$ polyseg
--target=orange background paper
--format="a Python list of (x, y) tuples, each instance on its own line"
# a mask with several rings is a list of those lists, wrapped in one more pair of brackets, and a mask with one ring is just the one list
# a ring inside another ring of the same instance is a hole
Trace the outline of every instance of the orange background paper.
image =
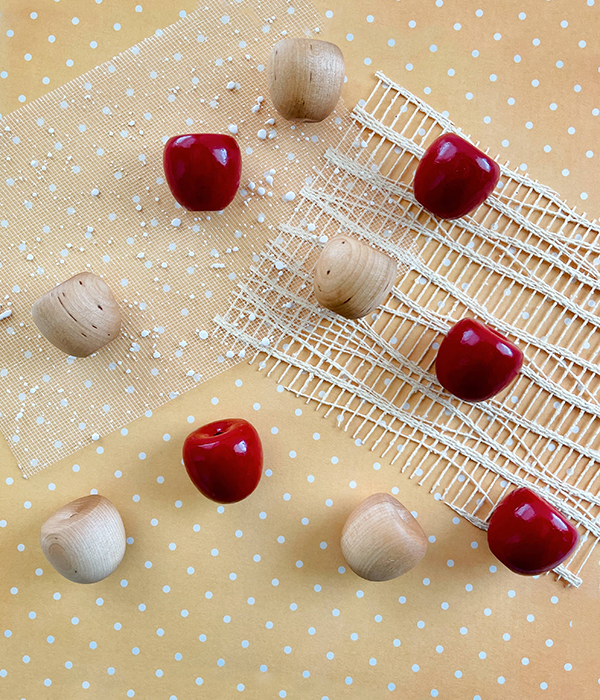
[[(424, 698), (595, 698), (600, 691), (598, 572), (597, 556), (587, 564), (581, 589), (567, 589), (549, 577), (523, 579), (495, 566), (482, 533), (454, 516), (430, 495), (335, 427), (335, 417), (323, 421), (313, 410), (246, 365), (239, 365), (117, 433), (25, 482), (5, 445), (0, 446), (0, 695), (4, 700), (96, 697), (156, 699), (221, 698)], [(349, 107), (372, 90), (374, 70), (380, 69), (450, 116), (476, 139), (553, 187), (593, 218), (599, 207), (598, 109), (600, 2), (565, 0), (493, 3), (488, 0), (382, 0), (366, 3), (318, 0), (325, 37), (340, 44), (346, 56), (348, 80), (344, 95)], [(0, 5), (0, 72), (0, 110), (3, 114), (65, 82), (195, 8), (196, 2), (168, 3), (144, 0), (142, 13), (128, 0), (1, 0)], [(45, 561), (37, 543), (40, 524), (55, 508), (94, 489), (109, 497), (121, 511), (131, 543), (119, 571), (101, 584), (80, 587), (61, 578)], [(338, 538), (346, 515), (361, 499), (376, 491), (396, 492), (434, 539), (422, 564), (406, 577), (383, 585), (364, 582), (345, 569)], [(193, 426), (233, 413), (251, 419), (263, 437), (268, 472), (256, 493), (243, 503), (220, 510), (195, 492), (180, 465), (180, 443)]]

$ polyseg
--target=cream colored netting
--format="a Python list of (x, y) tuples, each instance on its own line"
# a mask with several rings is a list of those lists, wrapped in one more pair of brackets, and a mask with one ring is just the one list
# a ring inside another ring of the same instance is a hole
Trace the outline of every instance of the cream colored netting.
[[(414, 200), (411, 186), (414, 170), (425, 146), (443, 131), (458, 131), (447, 118), (379, 72), (378, 83), (365, 106), (353, 110), (360, 134), (349, 131), (337, 148), (328, 150), (322, 174), (312, 185), (304, 187), (300, 204), (244, 280), (229, 312), (218, 320), (231, 353), (250, 345), (263, 368), (294, 393), (316, 403), (326, 416), (332, 414), (354, 440), (387, 457), (466, 519), (484, 530), (494, 504), (514, 485), (528, 485), (566, 513), (579, 527), (582, 542), (573, 557), (555, 571), (574, 586), (581, 583), (580, 571), (600, 537), (598, 478), (600, 407), (597, 397), (600, 375), (598, 352), (600, 227), (569, 208), (553, 191), (505, 165), (495, 194), (472, 215), (451, 223), (432, 219)], [(438, 386), (433, 369), (438, 344), (452, 323), (468, 315), (479, 317), (516, 341), (527, 357), (518, 382), (496, 399), (475, 406), (455, 399)], [(386, 304), (370, 318), (351, 323), (317, 306), (312, 290), (312, 272), (322, 244), (340, 231), (360, 237), (398, 259), (404, 270)]]
[[(271, 0), (260, 3), (214, 2), (95, 69), (0, 121), (2, 150), (0, 188), (0, 279), (0, 314), (11, 311), (13, 315), (0, 321), (0, 427), (27, 476), (167, 401), (228, 367), (209, 337), (215, 309), (225, 308), (238, 274), (247, 269), (254, 254), (263, 247), (274, 224), (287, 217), (295, 205), (283, 197), (303, 185), (325, 147), (351, 121), (342, 106), (326, 123), (298, 128), (278, 118), (268, 99), (265, 65), (271, 45), (287, 34), (295, 36), (319, 32), (319, 17), (309, 3)], [(121, 338), (89, 359), (68, 358), (39, 335), (29, 315), (33, 302), (55, 284), (86, 269), (106, 279), (123, 307), (124, 329)], [(176, 206), (163, 179), (162, 150), (168, 136), (193, 131), (237, 133), (244, 160), (241, 193), (223, 214), (195, 215)]]

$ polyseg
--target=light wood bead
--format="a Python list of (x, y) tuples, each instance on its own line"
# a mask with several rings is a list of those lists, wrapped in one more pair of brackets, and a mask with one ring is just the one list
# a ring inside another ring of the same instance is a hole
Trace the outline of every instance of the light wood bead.
[(341, 537), (341, 549), (348, 565), (358, 576), (371, 581), (387, 581), (401, 576), (416, 566), (424, 558), (427, 548), (427, 537), (419, 524), (407, 508), (391, 495), (384, 493), (376, 493), (363, 500), (347, 519)]
[(349, 319), (357, 319), (372, 313), (385, 299), (394, 284), (397, 273), (396, 263), (386, 255), (354, 238), (338, 235), (326, 244), (316, 264), (314, 275), (314, 290), (316, 298), (321, 305)]
[(101, 278), (89, 272), (84, 272), (69, 279), (49, 291), (32, 306), (32, 317), (39, 331), (55, 346), (64, 352), (77, 357), (86, 357), (97, 351), (119, 336), (121, 324), (120, 308), (111, 290)]
[(47, 519), (42, 526), (40, 534), (40, 542), (43, 553), (54, 568), (63, 576), (73, 582), (85, 584), (98, 582), (113, 573), (122, 561), (126, 546), (126, 535), (121, 517), (116, 507), (106, 498), (100, 495), (90, 495), (78, 499), (63, 506)]
[(340, 97), (345, 75), (345, 67), (343, 55), (338, 46), (328, 42), (306, 38), (286, 38), (275, 44), (271, 51), (268, 63), (267, 78), (270, 95), (276, 109), (287, 121), (318, 122), (329, 116), (334, 109)]

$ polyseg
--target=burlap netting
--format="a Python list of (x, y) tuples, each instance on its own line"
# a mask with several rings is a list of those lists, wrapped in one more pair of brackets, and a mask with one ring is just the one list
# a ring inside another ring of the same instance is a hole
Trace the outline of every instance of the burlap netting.
[[(279, 119), (268, 98), (265, 67), (271, 45), (283, 36), (319, 33), (319, 18), (310, 4), (274, 0), (244, 12), (237, 3), (213, 3), (61, 88), (11, 114), (0, 122), (3, 176), (0, 183), (0, 261), (3, 286), (0, 311), (12, 310), (12, 317), (1, 322), (0, 385), (0, 427), (27, 476), (219, 373), (226, 365), (210, 338), (215, 310), (223, 309), (241, 271), (247, 270), (254, 253), (263, 247), (273, 228), (293, 210), (295, 193), (307, 182), (326, 146), (350, 120), (342, 105), (325, 123), (298, 127)], [(33, 302), (54, 285), (85, 269), (100, 275), (111, 287), (123, 308), (123, 335), (91, 358), (79, 359), (65, 356), (39, 335), (29, 313)], [(236, 134), (244, 156), (241, 191), (226, 212), (199, 216), (177, 206), (163, 178), (162, 153), (164, 142), (175, 133), (220, 132)]]
[[(378, 73), (379, 82), (364, 106), (353, 109), (361, 134), (348, 133), (337, 147), (326, 150), (326, 167), (317, 181), (302, 188), (300, 203), (243, 282), (227, 314), (218, 319), (229, 354), (250, 347), (248, 355), (286, 387), (332, 417), (359, 443), (385, 457), (476, 526), (485, 530), (494, 505), (515, 485), (530, 487), (568, 515), (581, 531), (580, 547), (556, 572), (573, 586), (582, 583), (580, 573), (600, 539), (599, 452), (600, 443), (599, 358), (600, 246), (599, 225), (569, 208), (553, 190), (504, 164), (496, 191), (473, 214), (454, 221), (440, 221), (422, 209), (411, 190), (414, 171), (425, 149), (441, 132), (459, 131), (450, 120), (384, 74)], [(477, 317), (516, 341), (526, 354), (523, 369), (515, 384), (490, 401), (470, 405), (451, 396), (437, 383), (434, 368), (438, 345), (453, 323), (464, 317)], [(318, 306), (311, 279), (318, 255), (326, 241), (340, 232), (362, 239), (393, 257), (403, 269), (388, 299), (373, 315), (350, 322)]]

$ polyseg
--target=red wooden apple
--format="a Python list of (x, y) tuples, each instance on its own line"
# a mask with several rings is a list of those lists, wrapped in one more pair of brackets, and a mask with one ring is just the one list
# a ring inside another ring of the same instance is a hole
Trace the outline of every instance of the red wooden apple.
[(488, 197), (495, 187), (499, 179), (500, 169), (495, 161), (464, 139), (455, 134), (444, 134), (436, 139), (425, 152), (417, 168), (413, 185), (415, 197), (423, 207), (438, 217), (446, 219), (454, 219), (462, 217), (478, 207)]
[(517, 574), (532, 575), (541, 574), (554, 568), (570, 556), (577, 544), (579, 537), (577, 531), (565, 517), (551, 505), (527, 488), (518, 488), (507, 495), (496, 507), (491, 516), (487, 535), (489, 546), (493, 554), (507, 567)]
[(239, 501), (250, 495), (256, 488), (262, 475), (263, 457), (262, 445), (258, 433), (250, 423), (243, 419), (226, 419), (210, 423), (194, 431), (186, 438), (183, 448), (183, 458), (185, 467), (190, 478), (196, 487), (208, 498), (221, 503), (231, 503)]
[(230, 204), (238, 190), (241, 174), (241, 152), (235, 139), (228, 135), (218, 134), (189, 134), (171, 137), (165, 146), (163, 160), (166, 179), (174, 198), (184, 207), (193, 211), (220, 211)]
[(438, 381), (450, 393), (465, 401), (474, 402), (484, 401), (494, 396), (511, 384), (520, 371), (523, 361), (523, 355), (519, 348), (491, 328), (475, 320), (467, 318), (456, 323), (450, 330), (439, 347), (435, 365)]

